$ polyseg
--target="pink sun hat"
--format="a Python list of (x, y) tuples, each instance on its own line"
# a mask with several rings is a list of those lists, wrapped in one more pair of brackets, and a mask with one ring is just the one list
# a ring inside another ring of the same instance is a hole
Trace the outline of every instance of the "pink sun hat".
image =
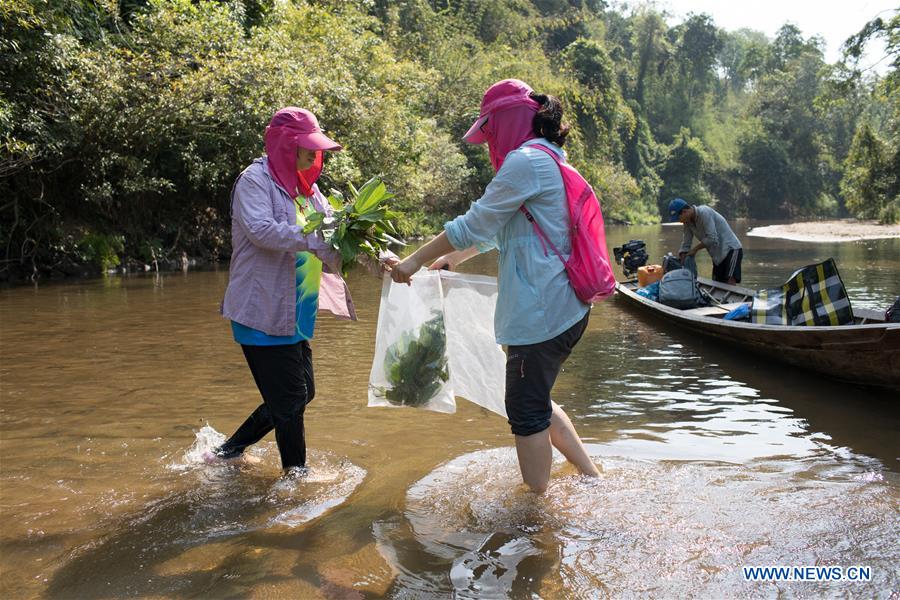
[(341, 150), (342, 146), (329, 138), (322, 132), (315, 115), (308, 110), (294, 107), (286, 107), (276, 112), (269, 125), (270, 128), (283, 128), (284, 134), (292, 138), (296, 145), (302, 148), (310, 150), (335, 151)]
[(507, 79), (498, 82), (489, 87), (483, 97), (479, 116), (463, 137), (466, 142), (474, 144), (480, 144), (488, 141), (482, 128), (492, 114), (519, 105), (527, 105), (537, 108), (541, 105), (529, 96), (533, 91), (529, 85), (519, 79)]

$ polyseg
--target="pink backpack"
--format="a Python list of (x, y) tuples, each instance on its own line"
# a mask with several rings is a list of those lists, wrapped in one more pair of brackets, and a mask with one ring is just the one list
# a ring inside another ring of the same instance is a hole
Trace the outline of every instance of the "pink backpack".
[(604, 223), (599, 202), (591, 187), (576, 169), (561, 161), (555, 152), (543, 145), (535, 144), (529, 147), (544, 151), (554, 159), (560, 169), (566, 194), (570, 221), (570, 233), (572, 252), (567, 261), (544, 233), (523, 204), (520, 209), (532, 225), (540, 239), (546, 256), (547, 251), (545, 240), (562, 261), (577, 297), (583, 302), (590, 303), (597, 302), (611, 295), (615, 289), (616, 281), (609, 261), (605, 237)]

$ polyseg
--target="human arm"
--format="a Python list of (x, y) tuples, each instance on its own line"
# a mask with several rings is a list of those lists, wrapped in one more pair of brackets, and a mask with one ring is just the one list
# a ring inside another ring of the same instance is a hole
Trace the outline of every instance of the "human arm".
[(481, 253), (477, 247), (473, 246), (467, 249), (454, 251), (437, 258), (429, 267), (429, 270), (434, 270), (441, 269), (445, 267), (449, 270), (455, 271), (460, 264)]
[(717, 219), (724, 221), (714, 210), (707, 207), (697, 208), (696, 213), (697, 228), (699, 233), (697, 237), (702, 244), (693, 249), (695, 253), (702, 248), (706, 248), (712, 251), (717, 248), (720, 242), (720, 236), (718, 228)]
[(690, 228), (687, 224), (683, 224), (683, 236), (682, 243), (679, 250), (679, 260), (683, 263), (685, 258), (691, 250), (691, 244), (693, 237), (692, 232)]
[(304, 234), (302, 227), (287, 221), (276, 221), (268, 189), (260, 180), (246, 174), (240, 178), (235, 186), (233, 194), (232, 205), (234, 220), (252, 243), (260, 248), (288, 252), (309, 251), (318, 254), (327, 254), (329, 246), (318, 233)]
[(540, 186), (529, 158), (522, 150), (509, 153), (500, 170), (487, 187), (481, 198), (472, 204), (466, 213), (446, 223), (444, 232), (412, 254), (394, 268), (392, 275), (395, 282), (408, 283), (412, 275), (423, 265), (453, 252), (452, 260), (460, 259), (455, 264), (493, 246), (497, 235), (516, 213), (526, 200), (540, 192)]
[(424, 264), (455, 251), (455, 249), (448, 239), (446, 232), (443, 232), (437, 236), (411, 254), (393, 267), (391, 271), (391, 276), (394, 282), (399, 283), (410, 283), (413, 274), (417, 272)]
[(488, 185), (483, 194), (465, 213), (445, 223), (444, 228), (450, 242), (455, 250), (467, 250), (473, 246), (481, 253), (496, 247), (498, 234), (516, 214), (525, 202), (541, 192), (541, 185), (536, 174), (533, 161), (545, 160), (552, 163), (551, 159), (541, 152), (535, 151), (517, 150), (508, 154), (500, 170)]

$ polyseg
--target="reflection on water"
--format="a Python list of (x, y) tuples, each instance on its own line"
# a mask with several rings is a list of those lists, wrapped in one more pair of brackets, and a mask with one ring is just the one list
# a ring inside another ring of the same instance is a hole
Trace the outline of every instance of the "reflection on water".
[[(522, 488), (507, 426), (501, 418), (461, 401), (457, 415), (366, 408), (368, 369), (371, 365), (380, 282), (355, 272), (350, 281), (361, 319), (357, 324), (322, 317), (313, 347), (318, 391), (306, 418), (312, 472), (293, 485), (277, 484), (278, 456), (271, 438), (252, 450), (260, 465), (205, 465), (201, 453), (238, 425), (260, 400), (242, 356), (216, 312), (227, 276), (221, 271), (93, 281), (0, 291), (0, 593), (5, 597), (237, 596), (258, 597), (398, 597), (545, 597), (662, 596), (749, 597), (888, 596), (900, 586), (896, 569), (900, 490), (897, 433), (900, 423), (894, 397), (824, 381), (640, 319), (612, 299), (595, 307), (588, 331), (564, 369), (554, 393), (605, 470), (602, 479), (585, 481), (560, 461), (549, 493), (537, 498)], [(744, 274), (750, 288), (780, 283), (796, 267), (834, 254), (855, 305), (885, 306), (897, 292), (900, 246), (897, 240), (826, 246), (748, 238)], [(767, 584), (743, 582), (741, 565), (860, 564), (873, 567), (873, 583)], [(678, 243), (677, 228), (609, 228), (610, 244), (645, 238), (654, 257)], [(469, 270), (491, 274), (495, 260), (490, 255), (474, 260)]]

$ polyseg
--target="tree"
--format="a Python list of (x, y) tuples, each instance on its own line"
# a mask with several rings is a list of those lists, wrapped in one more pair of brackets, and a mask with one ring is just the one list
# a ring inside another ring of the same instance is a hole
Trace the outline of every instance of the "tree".
[(887, 146), (872, 130), (867, 123), (863, 123), (857, 131), (847, 158), (844, 164), (844, 175), (840, 185), (846, 201), (847, 209), (858, 218), (879, 219), (883, 222), (896, 222), (900, 216), (897, 211), (900, 194), (900, 175), (891, 163)]
[[(855, 65), (870, 40), (878, 36), (886, 41), (886, 57), (891, 57), (891, 68), (887, 75), (869, 88), (869, 119), (861, 123), (857, 129), (844, 164), (844, 174), (839, 186), (845, 196), (848, 210), (860, 217), (876, 218), (885, 223), (900, 222), (900, 141), (900, 104), (897, 100), (897, 94), (900, 89), (900, 11), (896, 11), (888, 21), (879, 16), (867, 23), (860, 31), (845, 42), (844, 49), (845, 59), (852, 61), (854, 66), (837, 83), (837, 89), (843, 92), (860, 88), (857, 83), (863, 75)], [(880, 138), (879, 130), (887, 137), (886, 142)], [(877, 131), (873, 124), (879, 125)]]
[(687, 129), (682, 129), (674, 144), (669, 148), (663, 164), (658, 172), (664, 182), (658, 199), (658, 206), (660, 214), (664, 216), (667, 214), (668, 204), (674, 197), (682, 197), (691, 203), (711, 205), (715, 204), (716, 200), (710, 193), (703, 180), (708, 167), (708, 160), (706, 152), (701, 141), (697, 138), (692, 137)]
[(748, 196), (747, 207), (749, 215), (754, 218), (770, 219), (781, 218), (791, 215), (791, 185), (794, 175), (790, 167), (789, 153), (782, 141), (758, 130), (743, 139), (740, 144), (740, 161)]
[(610, 161), (621, 161), (623, 151), (622, 138), (630, 134), (634, 126), (633, 114), (624, 101), (619, 90), (613, 63), (603, 45), (594, 40), (578, 39), (564, 51), (563, 57), (576, 79), (584, 89), (583, 93), (569, 95), (570, 103), (574, 109), (581, 133), (591, 155)]

